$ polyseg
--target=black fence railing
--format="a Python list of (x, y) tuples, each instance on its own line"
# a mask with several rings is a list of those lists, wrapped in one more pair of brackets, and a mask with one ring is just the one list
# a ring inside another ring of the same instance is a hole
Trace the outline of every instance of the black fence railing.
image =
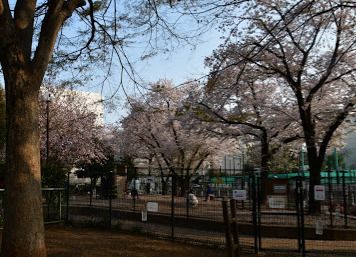
[(61, 222), (65, 221), (65, 215), (67, 208), (66, 189), (64, 188), (43, 188), (41, 189), (42, 193), (43, 211), (45, 223), (48, 223)]
[[(348, 179), (347, 172), (340, 172), (340, 178), (330, 176), (323, 179), (321, 184), (315, 187), (317, 200), (319, 208), (316, 212), (309, 213), (309, 178), (305, 176), (261, 178), (255, 175), (240, 176), (206, 177), (191, 179), (189, 184), (183, 187), (178, 182), (180, 178), (172, 177), (165, 178), (166, 185), (159, 184), (162, 179), (138, 179), (129, 185), (116, 185), (109, 190), (109, 194), (100, 194), (104, 190), (97, 188), (79, 187), (68, 182), (68, 190), (69, 220), (76, 222), (86, 222), (92, 224), (138, 230), (178, 239), (201, 241), (224, 245), (225, 237), (222, 202), (226, 199), (236, 199), (236, 218), (239, 228), (239, 242), (242, 250), (249, 249), (256, 252), (267, 251), (284, 250), (302, 256), (319, 253), (323, 256), (343, 256), (356, 253), (356, 215), (354, 211), (355, 206), (356, 179)], [(151, 188), (147, 190), (148, 180)]]
[[(66, 189), (62, 188), (41, 188), (42, 193), (43, 213), (44, 223), (56, 223), (65, 221), (66, 203)], [(3, 207), (3, 198), (5, 190), (0, 188), (0, 227), (3, 227), (4, 222)]]

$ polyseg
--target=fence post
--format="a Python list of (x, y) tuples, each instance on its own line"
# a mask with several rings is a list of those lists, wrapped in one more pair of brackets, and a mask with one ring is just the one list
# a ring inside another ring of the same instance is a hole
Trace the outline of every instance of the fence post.
[(186, 188), (186, 218), (189, 218), (189, 201), (190, 185), (190, 181), (188, 181), (188, 186)]
[(257, 198), (256, 196), (257, 204), (257, 226), (258, 242), (258, 247), (260, 252), (262, 250), (261, 235), (261, 180), (260, 176), (257, 176), (256, 179), (257, 179), (256, 183), (257, 189)]
[(299, 252), (301, 252), (303, 257), (305, 257), (305, 246), (304, 227), (304, 209), (303, 194), (303, 190), (302, 181), (301, 177), (297, 177), (296, 180), (296, 206), (297, 214), (298, 234), (298, 248)]
[(89, 206), (92, 207), (92, 203), (93, 193), (92, 184), (92, 180), (91, 178), (90, 191), (90, 201)]
[(303, 191), (303, 187), (302, 178), (300, 181), (300, 194), (299, 192), (300, 200), (300, 206), (301, 214), (300, 212), (301, 218), (301, 234), (302, 252), (302, 256), (304, 257), (306, 256), (305, 241), (305, 235), (304, 228), (305, 230), (304, 215), (304, 202)]
[(138, 196), (138, 189), (136, 192), (136, 177), (134, 177), (133, 190), (131, 190), (131, 194), (133, 201), (133, 210), (135, 213), (136, 209), (136, 196)]
[(45, 191), (46, 192), (47, 208), (47, 216), (46, 214), (48, 221), (50, 218), (50, 209), (51, 195), (52, 197), (51, 192), (51, 190), (50, 189)]
[(252, 181), (251, 176), (252, 175), (248, 176), (248, 187), (249, 203), (249, 207), (251, 208), (253, 200), (252, 191)]
[(65, 222), (68, 223), (69, 219), (69, 197), (70, 195), (69, 196), (70, 191), (69, 193), (70, 187), (70, 172), (67, 172), (67, 179), (66, 194), (66, 211)]
[(228, 257), (234, 257), (233, 244), (232, 245), (231, 230), (231, 223), (230, 216), (228, 212), (228, 202), (225, 198), (222, 202), (223, 208), (223, 215), (225, 223), (225, 227), (226, 243), (226, 248)]
[(352, 196), (352, 204), (355, 204), (356, 200), (355, 202), (355, 180), (356, 182), (355, 177), (355, 171), (353, 170), (349, 170), (350, 173), (351, 171), (352, 180), (351, 185), (352, 183), (352, 192), (351, 190)]
[(231, 230), (233, 238), (234, 244), (234, 251), (235, 257), (239, 257), (240, 255), (240, 249), (238, 225), (237, 220), (237, 216), (236, 212), (237, 206), (236, 200), (232, 199), (230, 201), (230, 210), (232, 218), (231, 222), (232, 226)]
[(295, 203), (296, 211), (297, 223), (298, 241), (298, 251), (300, 252), (302, 247), (301, 246), (301, 231), (300, 226), (301, 228), (300, 221), (300, 216), (299, 193), (299, 187), (298, 178), (296, 178), (295, 183)]
[(343, 203), (344, 219), (344, 227), (347, 228), (348, 226), (348, 221), (347, 200), (346, 182), (345, 179), (345, 171), (342, 171), (342, 185), (343, 199)]
[(186, 217), (188, 220), (189, 216), (189, 190), (186, 194)]
[(254, 175), (251, 175), (251, 179), (252, 199), (253, 208), (252, 209), (253, 225), (254, 229), (253, 228), (254, 234), (254, 245), (255, 253), (258, 254), (259, 250), (258, 236), (257, 219), (257, 208), (256, 189), (256, 180)]
[(328, 189), (329, 193), (328, 197), (329, 205), (329, 215), (330, 223), (330, 227), (333, 228), (333, 213), (332, 196), (332, 190), (333, 190), (331, 178), (331, 170), (329, 170), (328, 173)]
[(175, 210), (175, 202), (174, 193), (176, 185), (175, 184), (175, 174), (172, 174), (171, 197), (171, 239), (174, 240), (174, 226)]
[(112, 188), (110, 185), (109, 200), (109, 214), (108, 227), (110, 230), (112, 223)]
[(341, 183), (340, 182), (340, 177), (339, 164), (337, 152), (335, 147), (334, 149), (333, 154), (334, 161), (334, 165), (336, 173), (337, 179), (337, 184)]
[[(241, 181), (242, 185), (241, 189), (244, 190), (245, 190), (245, 180), (243, 175)], [(242, 202), (242, 206), (241, 206), (243, 210), (245, 206), (244, 205), (245, 201), (243, 199)]]
[(60, 188), (59, 193), (59, 219), (61, 222), (62, 218), (62, 193)]

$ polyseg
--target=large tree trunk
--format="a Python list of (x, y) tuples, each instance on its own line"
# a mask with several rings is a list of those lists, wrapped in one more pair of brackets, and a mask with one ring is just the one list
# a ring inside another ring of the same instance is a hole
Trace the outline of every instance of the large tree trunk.
[(39, 132), (38, 124), (39, 118), (38, 93), (39, 87), (35, 81), (28, 78), (34, 75), (11, 66), (11, 74), (5, 73), (7, 119), (7, 153), (6, 158), (7, 168), (5, 182), (5, 206), (4, 210), (5, 218), (5, 222), (2, 240), (2, 246), (1, 257), (45, 257), (46, 253), (42, 205), (40, 163), (40, 155)]
[(162, 195), (167, 195), (168, 188), (167, 187), (169, 177), (167, 176), (166, 178), (163, 171), (161, 167), (160, 173), (161, 183), (162, 191)]
[[(308, 153), (309, 170), (310, 174), (309, 181), (309, 191), (308, 195), (309, 199), (309, 213), (312, 214), (320, 213), (321, 209), (320, 211), (321, 206), (320, 201), (315, 201), (314, 198), (314, 187), (315, 185), (319, 185), (321, 180), (321, 173), (322, 161), (320, 161), (318, 157), (315, 155), (314, 151), (309, 150)], [(316, 148), (315, 151), (316, 153)]]
[(176, 174), (173, 173), (171, 177), (172, 181), (171, 179), (172, 184), (171, 187), (172, 193), (174, 196), (178, 196), (179, 187), (178, 186), (180, 180), (180, 176)]
[(266, 186), (268, 178), (269, 170), (269, 162), (271, 158), (270, 154), (268, 137), (267, 135), (267, 131), (263, 129), (261, 137), (261, 159), (260, 166), (261, 164), (260, 170), (261, 174), (260, 187), (260, 197), (262, 200), (262, 202), (264, 202), (266, 197)]
[(314, 200), (314, 186), (320, 184), (320, 174), (323, 160), (319, 157), (316, 145), (315, 128), (312, 118), (310, 106), (308, 108), (304, 107), (304, 104), (300, 103), (299, 106), (300, 117), (301, 119), (306, 143), (310, 177), (309, 178), (309, 191), (308, 196), (309, 210), (309, 214), (320, 213), (320, 202)]
[(162, 191), (162, 195), (167, 195), (167, 190), (168, 192), (167, 185), (167, 181), (163, 179), (161, 179)]
[[(34, 23), (36, 15), (36, 1), (16, 1), (16, 5), (10, 8), (8, 1), (0, 1), (0, 60), (5, 81), (7, 113), (7, 154), (6, 158), (7, 168), (5, 180), (5, 222), (3, 235), (1, 257), (46, 257), (46, 251), (44, 233), (43, 214), (42, 209), (40, 156), (38, 92), (54, 48), (58, 33), (66, 18), (70, 17), (76, 8), (84, 5), (86, 1), (79, 0), (65, 1), (49, 1), (41, 22), (35, 25), (40, 29), (40, 33), (34, 37)], [(37, 46), (33, 45), (33, 40), (36, 36), (37, 40)]]
[(190, 188), (190, 177), (192, 176), (188, 175), (182, 175), (180, 181), (180, 196), (185, 197), (188, 192), (189, 192)]

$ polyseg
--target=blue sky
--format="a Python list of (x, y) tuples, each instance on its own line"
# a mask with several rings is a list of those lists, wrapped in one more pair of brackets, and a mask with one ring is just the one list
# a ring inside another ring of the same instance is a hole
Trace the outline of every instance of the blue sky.
[(211, 55), (212, 51), (217, 47), (220, 41), (217, 34), (210, 35), (203, 38), (204, 42), (197, 45), (195, 49), (191, 49), (189, 46), (183, 47), (172, 52), (168, 55), (159, 55), (139, 64), (137, 70), (147, 81), (155, 81), (161, 78), (172, 79), (175, 84), (180, 84), (191, 78), (197, 78), (207, 73), (208, 71), (204, 66), (204, 57)]
[[(216, 49), (221, 42), (219, 34), (217, 31), (212, 30), (209, 34), (204, 35), (201, 39), (202, 42), (197, 45), (194, 49), (190, 46), (184, 46), (174, 50), (167, 54), (160, 54), (153, 57), (137, 63), (135, 65), (136, 72), (147, 82), (154, 82), (160, 79), (167, 79), (172, 80), (175, 85), (178, 85), (190, 79), (197, 79), (208, 73), (208, 69), (204, 65), (204, 61), (205, 57), (211, 55), (213, 50)], [(120, 116), (124, 115), (124, 111), (122, 109), (118, 108), (120, 110), (110, 113), (106, 111), (105, 116), (105, 121), (108, 123), (112, 123), (118, 120)], [(122, 102), (118, 104), (122, 104), (125, 98), (121, 91), (120, 94)], [(127, 87), (129, 92), (130, 92), (130, 86)], [(131, 83), (127, 81), (128, 86)], [(130, 52), (128, 52), (129, 57), (130, 59)], [(104, 92), (104, 98), (105, 96), (105, 90)]]
[[(208, 70), (204, 66), (204, 58), (212, 54), (212, 51), (220, 44), (220, 35), (217, 30), (211, 29), (209, 32), (204, 34), (200, 39), (201, 43), (197, 44), (194, 49), (192, 46), (182, 46), (171, 51), (167, 54), (160, 54), (140, 62), (136, 62), (134, 66), (137, 73), (142, 77), (145, 82), (154, 82), (160, 79), (167, 79), (172, 80), (174, 84), (178, 85), (190, 79), (195, 79), (207, 74)], [(125, 100), (125, 96), (122, 91), (117, 94), (119, 94), (120, 101), (117, 110), (110, 113), (106, 110), (105, 113), (105, 123), (112, 123), (118, 120), (125, 113), (122, 107)], [(96, 79), (100, 76), (95, 76), (91, 83), (84, 87), (79, 90), (95, 92), (101, 92), (101, 86), (96, 86), (101, 83)], [(104, 88), (103, 93), (104, 98), (110, 97), (116, 88), (114, 78), (109, 86)], [(136, 60), (139, 51), (141, 50), (132, 48), (127, 51), (129, 60)], [(131, 81), (125, 81), (125, 87), (129, 93), (133, 93), (132, 89), (135, 88), (130, 85)], [(182, 23), (183, 30), (189, 30), (189, 19)], [(10, 4), (13, 8), (15, 1), (10, 0)], [(0, 84), (3, 84), (2, 75), (0, 78)], [(100, 70), (94, 72), (100, 74)], [(119, 71), (114, 72), (119, 73)]]

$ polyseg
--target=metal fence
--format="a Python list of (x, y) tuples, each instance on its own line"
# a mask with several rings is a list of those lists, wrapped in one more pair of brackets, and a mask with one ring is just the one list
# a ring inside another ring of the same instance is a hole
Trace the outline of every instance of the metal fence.
[[(45, 224), (52, 223), (57, 223), (65, 221), (65, 214), (67, 210), (66, 206), (67, 206), (66, 194), (67, 190), (64, 188), (41, 188), (42, 193), (43, 213)], [(5, 190), (0, 188), (0, 227), (3, 227), (4, 222), (3, 207), (3, 199)]]
[(356, 217), (355, 208), (356, 176), (351, 176), (349, 172), (341, 172), (339, 177), (332, 176), (331, 171), (329, 176), (323, 176), (320, 185), (313, 190), (318, 190), (318, 202), (320, 206), (320, 211), (312, 214), (308, 212), (309, 180), (308, 176), (297, 176), (285, 178), (272, 177), (261, 179), (258, 175), (207, 177), (193, 178), (185, 188), (179, 187), (179, 178), (173, 176), (165, 178), (166, 185), (159, 184), (160, 178), (154, 181), (150, 178), (151, 185), (156, 184), (148, 190), (147, 181), (143, 179), (130, 186), (113, 186), (108, 193), (99, 188), (92, 189), (85, 186), (80, 187), (72, 185), (68, 187), (69, 220), (75, 222), (134, 230), (172, 238), (221, 245), (225, 245), (225, 229), (222, 204), (223, 200), (236, 198), (236, 216), (238, 223), (241, 249), (258, 252), (263, 251), (284, 251), (302, 256), (339, 256), (352, 255), (356, 253)]

